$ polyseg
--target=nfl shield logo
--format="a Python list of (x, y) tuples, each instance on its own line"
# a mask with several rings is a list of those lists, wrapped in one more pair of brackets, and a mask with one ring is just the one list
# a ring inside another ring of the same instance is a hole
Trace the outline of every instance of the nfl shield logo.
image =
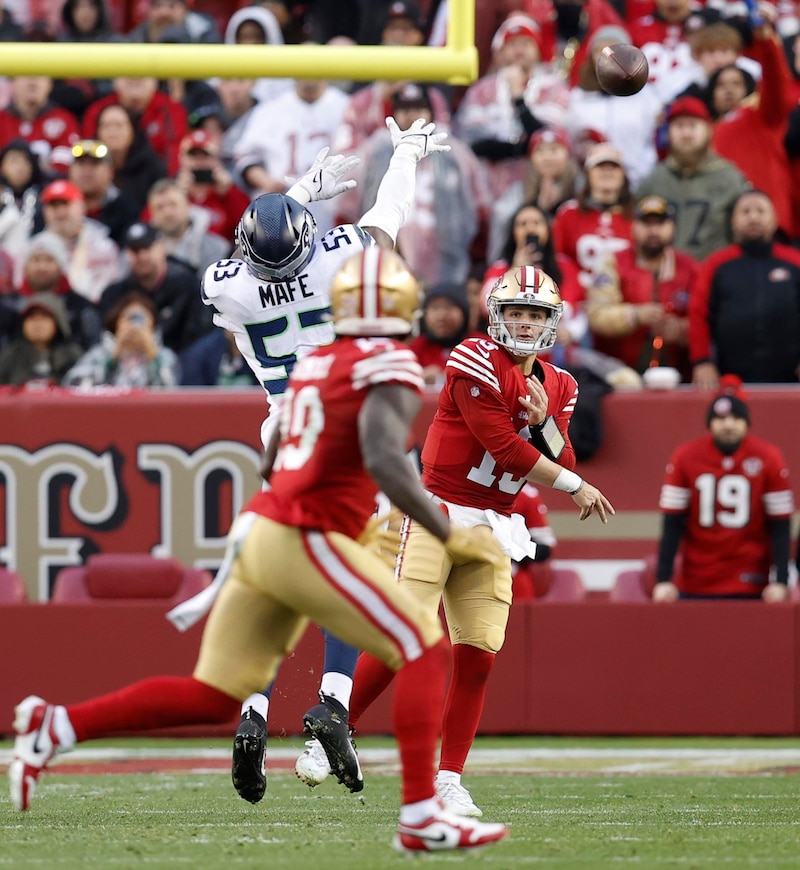
[(473, 397), (478, 397), (480, 394), (480, 388), (477, 386), (472, 386), (470, 389), (470, 395)]

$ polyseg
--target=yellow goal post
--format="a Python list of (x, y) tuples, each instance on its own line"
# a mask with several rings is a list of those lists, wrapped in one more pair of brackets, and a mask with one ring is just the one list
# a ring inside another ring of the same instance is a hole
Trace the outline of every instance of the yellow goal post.
[(57, 78), (155, 77), (159, 79), (178, 78), (188, 79), (281, 77), (364, 81), (408, 79), (418, 81), (469, 84), (478, 77), (478, 56), (475, 44), (475, 0), (449, 0), (448, 42), (442, 47), (414, 47), (287, 45), (280, 46), (102, 43), (0, 43), (0, 76), (45, 75)]

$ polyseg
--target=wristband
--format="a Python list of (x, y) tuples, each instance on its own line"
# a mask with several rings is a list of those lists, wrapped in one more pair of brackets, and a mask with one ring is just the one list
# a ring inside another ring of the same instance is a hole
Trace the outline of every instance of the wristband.
[(285, 195), (293, 199), (301, 205), (306, 207), (311, 201), (311, 195), (302, 183), (303, 178), (296, 182), (287, 190)]
[(577, 494), (584, 485), (584, 480), (577, 474), (567, 469), (562, 469), (555, 480), (551, 485), (553, 489), (564, 491), (571, 495)]

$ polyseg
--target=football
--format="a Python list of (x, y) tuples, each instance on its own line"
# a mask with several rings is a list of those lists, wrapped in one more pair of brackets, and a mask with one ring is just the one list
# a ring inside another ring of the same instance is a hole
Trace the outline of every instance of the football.
[(647, 82), (649, 74), (649, 65), (646, 57), (640, 49), (631, 44), (618, 44), (604, 47), (599, 56), (596, 66), (597, 77), (601, 86), (606, 93), (617, 96), (630, 96), (639, 92)]

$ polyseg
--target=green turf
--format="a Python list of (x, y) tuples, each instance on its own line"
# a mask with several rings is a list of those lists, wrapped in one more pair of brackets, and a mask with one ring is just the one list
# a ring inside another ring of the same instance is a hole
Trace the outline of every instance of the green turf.
[[(4, 793), (0, 797), (0, 868), (143, 868), (194, 867), (204, 869), (251, 867), (267, 870), (370, 870), (414, 866), (389, 848), (397, 813), (399, 786), (397, 777), (368, 772), (363, 797), (348, 795), (331, 781), (312, 792), (284, 773), (270, 776), (267, 798), (254, 808), (236, 797), (224, 773), (59, 776), (57, 769), (44, 779), (35, 805), (27, 814), (14, 814)], [(449, 855), (421, 858), (426, 864), (481, 866), (496, 870), (524, 867), (583, 868), (798, 868), (800, 864), (800, 780), (792, 773), (634, 776), (590, 773), (575, 763), (561, 775), (482, 773), (467, 780), (487, 819), (508, 821), (513, 831), (509, 840), (476, 856)], [(539, 748), (553, 746), (649, 747), (653, 746), (798, 748), (798, 740), (565, 741), (549, 738), (479, 741), (481, 747)], [(88, 746), (113, 745), (109, 740)]]

